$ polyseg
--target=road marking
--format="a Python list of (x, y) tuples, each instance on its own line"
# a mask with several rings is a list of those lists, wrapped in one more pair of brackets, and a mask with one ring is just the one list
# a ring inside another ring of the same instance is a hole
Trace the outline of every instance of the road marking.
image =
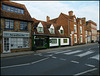
[(92, 71), (97, 70), (97, 68), (93, 68), (95, 69), (91, 69), (80, 73), (75, 74), (75, 76), (84, 74)]
[(16, 65), (8, 66), (1, 67), (1, 69), (14, 67), (21, 66), (29, 65), (34, 64), (38, 62), (44, 61), (45, 60), (49, 58), (49, 57), (42, 59), (34, 62), (23, 64)]
[(99, 60), (99, 55), (100, 54), (96, 55), (90, 58), (94, 59)]
[(90, 54), (94, 52), (88, 51), (86, 52), (81, 54), (75, 55), (81, 57), (82, 57)]
[(64, 60), (65, 61), (67, 59), (60, 58), (60, 60)]
[(73, 52), (63, 53), (69, 55), (77, 53), (82, 51), (83, 50), (78, 50)]
[(71, 50), (67, 50), (65, 51), (58, 52), (54, 53), (57, 54), (66, 52), (73, 51)]
[(70, 62), (77, 63), (78, 65), (79, 62), (71, 60), (73, 61)]
[(33, 55), (43, 55), (40, 53), (36, 54)]
[(54, 54), (49, 54), (51, 55), (45, 55), (48, 56), (52, 56)]
[(52, 58), (58, 58), (53, 56), (52, 56)]
[(87, 66), (92, 67), (96, 67), (94, 65), (88, 64), (84, 64)]

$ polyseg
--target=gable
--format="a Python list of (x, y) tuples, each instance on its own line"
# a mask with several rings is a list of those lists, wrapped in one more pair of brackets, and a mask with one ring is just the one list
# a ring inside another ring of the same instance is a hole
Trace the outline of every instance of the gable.
[(43, 27), (42, 23), (40, 21), (37, 27)]

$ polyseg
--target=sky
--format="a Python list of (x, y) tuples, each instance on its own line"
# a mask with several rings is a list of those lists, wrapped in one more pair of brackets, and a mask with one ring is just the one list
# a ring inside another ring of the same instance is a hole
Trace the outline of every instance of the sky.
[(25, 5), (32, 18), (34, 17), (35, 19), (39, 20), (46, 21), (46, 17), (49, 16), (50, 18), (51, 19), (59, 17), (59, 16), (61, 12), (67, 15), (68, 15), (68, 11), (73, 11), (73, 15), (74, 15), (79, 18), (81, 18), (85, 17), (87, 22), (89, 20), (90, 20), (94, 21), (97, 25), (97, 29), (98, 31), (100, 27), (99, 26), (99, 1), (12, 1), (18, 3), (23, 4)]

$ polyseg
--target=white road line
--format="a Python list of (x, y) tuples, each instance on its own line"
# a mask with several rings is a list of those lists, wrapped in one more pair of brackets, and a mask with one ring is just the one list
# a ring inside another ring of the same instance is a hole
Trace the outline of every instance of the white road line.
[(53, 56), (52, 56), (52, 58), (58, 58)]
[(92, 67), (96, 67), (94, 65), (88, 64), (84, 64), (87, 66)]
[(93, 59), (99, 60), (99, 55), (99, 54), (92, 57), (89, 57)]
[(45, 55), (48, 56), (52, 56), (54, 54), (49, 54), (51, 55)]
[(79, 62), (71, 60), (73, 61), (70, 62), (77, 63), (78, 65)]
[(92, 71), (97, 70), (97, 68), (93, 68), (95, 69), (91, 69), (80, 73), (75, 74), (75, 76), (84, 74)]
[(71, 50), (67, 50), (65, 51), (58, 52), (54, 53), (57, 54), (66, 52), (73, 51)]
[(82, 51), (83, 50), (79, 50), (75, 51), (66, 53), (63, 53), (69, 55), (77, 53)]
[(86, 52), (81, 54), (75, 55), (81, 57), (82, 57), (90, 54), (94, 52), (88, 51)]
[(60, 60), (64, 60), (65, 61), (67, 59), (60, 58)]
[(33, 55), (43, 55), (40, 53), (36, 54)]
[(7, 66), (1, 67), (1, 69), (14, 67), (21, 66), (29, 65), (34, 64), (38, 62), (44, 61), (45, 60), (49, 58), (50, 57), (46, 58), (33, 62), (24, 64), (15, 65), (9, 66)]

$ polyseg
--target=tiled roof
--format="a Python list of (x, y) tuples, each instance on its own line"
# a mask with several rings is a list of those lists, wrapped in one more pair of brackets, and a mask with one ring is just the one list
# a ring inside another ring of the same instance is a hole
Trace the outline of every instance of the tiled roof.
[(24, 9), (24, 14), (20, 14), (6, 11), (2, 10), (2, 7), (0, 9), (1, 13), (1, 17), (6, 18), (16, 19), (21, 20), (29, 21), (33, 21), (29, 13), (24, 5), (22, 4), (17, 3), (9, 1), (1, 1), (1, 3), (0, 7), (1, 6), (3, 5), (2, 4), (9, 5), (15, 7)]
[[(67, 37), (65, 36), (60, 34), (58, 30), (59, 30), (61, 25), (59, 25), (52, 23), (38, 20), (37, 21), (34, 17), (33, 19), (34, 23), (33, 26), (35, 26), (35, 30), (38, 25), (40, 21), (41, 22), (44, 28), (44, 33), (38, 33), (36, 29), (35, 32), (37, 35), (46, 35), (52, 37)], [(55, 28), (55, 34), (51, 34), (48, 29), (50, 28), (51, 24), (53, 24)]]

